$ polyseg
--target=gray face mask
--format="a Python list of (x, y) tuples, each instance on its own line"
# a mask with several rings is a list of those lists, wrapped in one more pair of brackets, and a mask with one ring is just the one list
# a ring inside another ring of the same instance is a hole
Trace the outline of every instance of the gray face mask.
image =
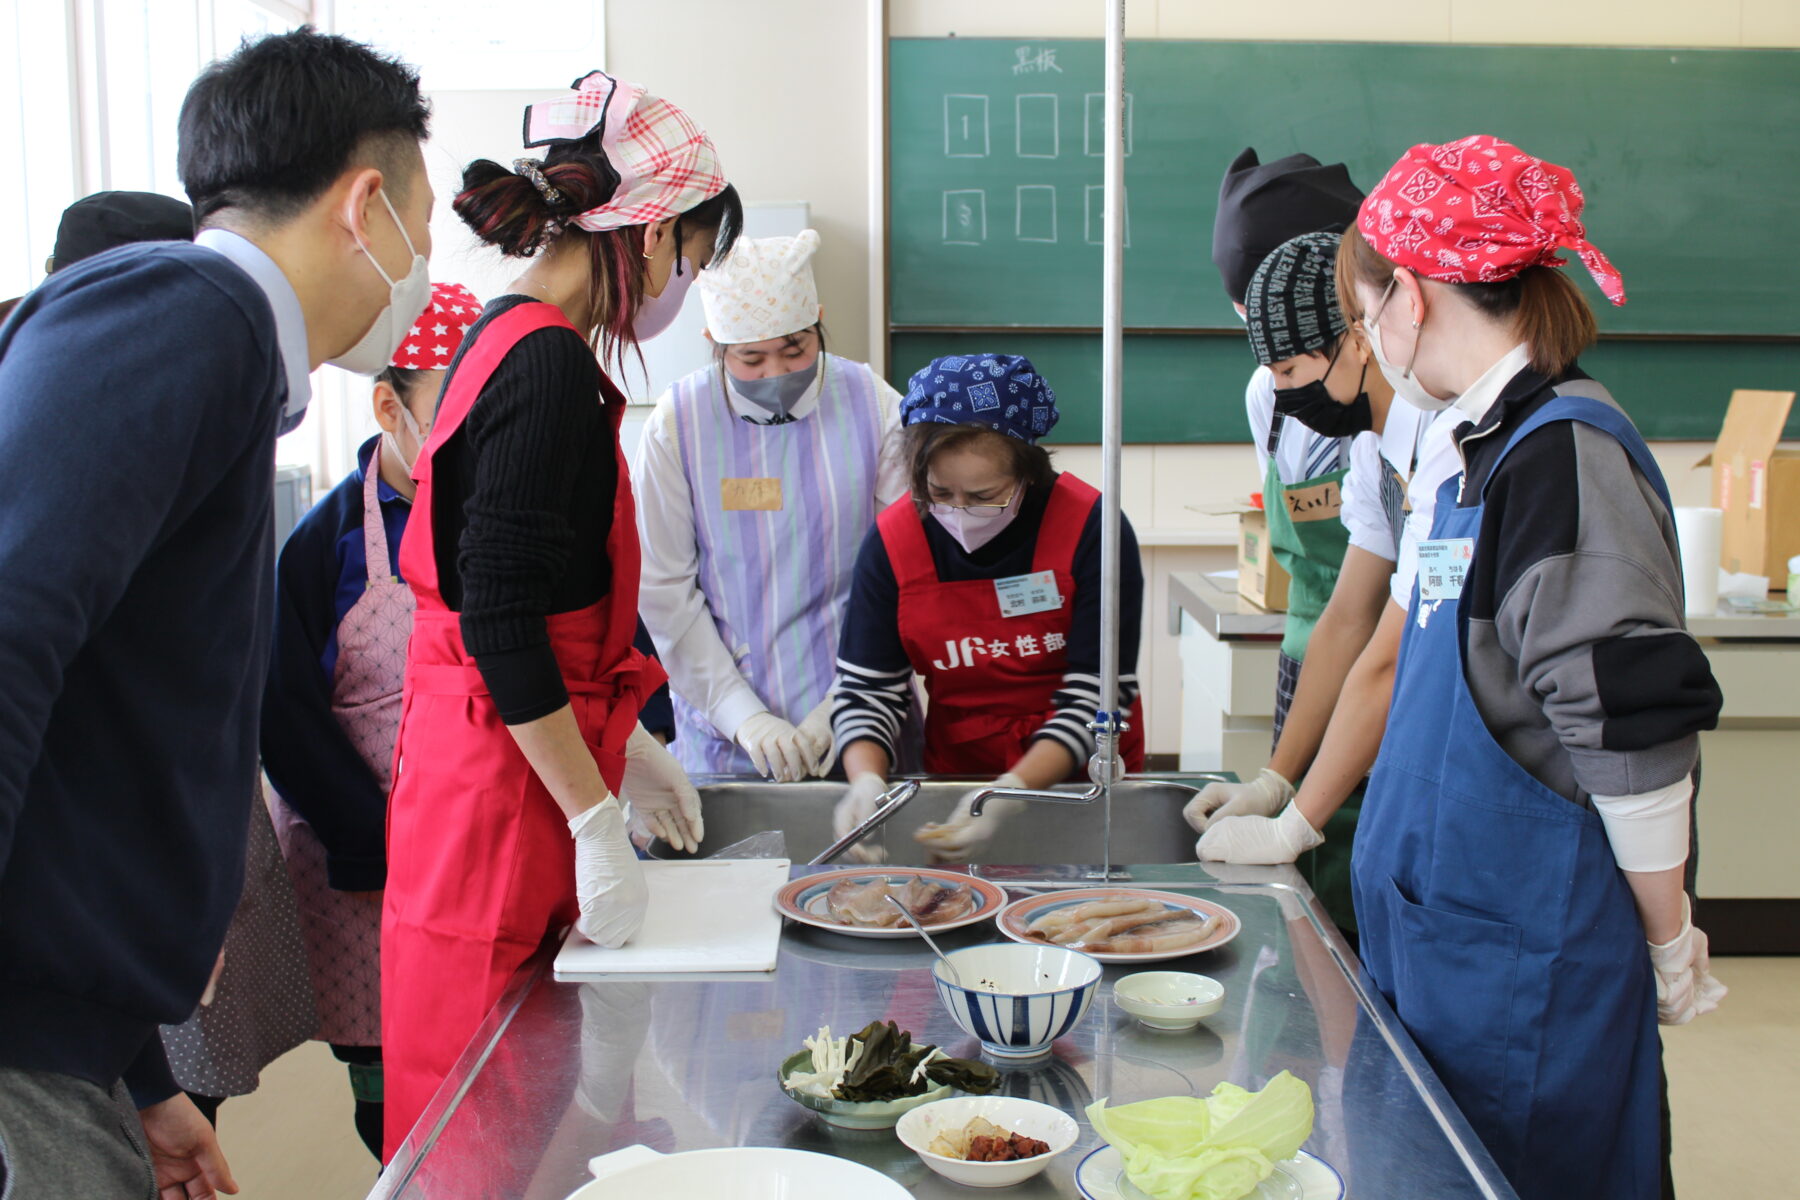
[(805, 396), (818, 376), (819, 362), (817, 358), (808, 367), (777, 376), (747, 380), (729, 378), (729, 385), (734, 393), (750, 403), (769, 413), (774, 421), (781, 422), (787, 420), (791, 411)]

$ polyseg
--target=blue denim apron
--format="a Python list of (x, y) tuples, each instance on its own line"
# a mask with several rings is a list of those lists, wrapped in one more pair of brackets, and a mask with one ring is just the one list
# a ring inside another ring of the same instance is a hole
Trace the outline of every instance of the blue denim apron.
[[(1422, 602), (1416, 583), (1384, 742), (1364, 800), (1353, 858), (1353, 886), (1366, 968), (1523, 1200), (1638, 1200), (1659, 1195), (1663, 1154), (1659, 1118), (1660, 1049), (1652, 974), (1640, 918), (1598, 816), (1545, 787), (1509, 757), (1489, 732), (1466, 684), (1463, 662), (1467, 608), (1455, 601)], [(1616, 437), (1667, 506), (1667, 489), (1646, 445), (1625, 415), (1598, 400), (1569, 394), (1579, 383), (1561, 392), (1518, 428), (1493, 469), (1531, 432), (1551, 422), (1577, 420)], [(1458, 508), (1458, 476), (1440, 489), (1431, 539), (1478, 538), (1483, 506)]]

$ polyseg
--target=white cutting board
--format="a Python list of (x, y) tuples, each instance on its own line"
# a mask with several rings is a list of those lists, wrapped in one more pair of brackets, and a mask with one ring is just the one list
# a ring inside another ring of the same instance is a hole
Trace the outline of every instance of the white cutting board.
[(648, 890), (648, 907), (644, 928), (625, 946), (614, 950), (597, 946), (572, 928), (552, 968), (559, 979), (618, 974), (765, 972), (775, 969), (782, 921), (773, 904), (774, 893), (788, 881), (790, 862), (786, 859), (642, 862)]

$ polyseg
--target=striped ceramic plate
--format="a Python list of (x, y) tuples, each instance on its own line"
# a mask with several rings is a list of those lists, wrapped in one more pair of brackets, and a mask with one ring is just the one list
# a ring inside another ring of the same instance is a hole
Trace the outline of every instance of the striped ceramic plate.
[(975, 924), (995, 917), (1006, 904), (1005, 891), (997, 885), (960, 872), (920, 867), (864, 867), (836, 870), (797, 878), (777, 891), (773, 902), (783, 916), (806, 925), (849, 936), (881, 939), (918, 938), (912, 926), (903, 923), (896, 927), (862, 927), (843, 924), (831, 916), (825, 900), (832, 887), (846, 880), (864, 884), (885, 878), (895, 891), (916, 877), (951, 886), (966, 886), (974, 889), (976, 906), (970, 914), (950, 922), (925, 924), (927, 931), (935, 934)]
[(1085, 888), (1060, 891), (1028, 897), (1008, 905), (998, 918), (997, 926), (1006, 937), (1018, 942), (1043, 944), (1042, 939), (1030, 936), (1030, 925), (1058, 909), (1090, 903), (1129, 900), (1145, 900), (1157, 903), (1172, 911), (1190, 910), (1204, 917), (1218, 919), (1215, 928), (1197, 944), (1166, 951), (1132, 954), (1099, 952), (1083, 947), (1074, 947), (1106, 964), (1129, 964), (1172, 960), (1216, 949), (1234, 939), (1241, 930), (1241, 921), (1231, 910), (1215, 902), (1177, 893), (1123, 888)]

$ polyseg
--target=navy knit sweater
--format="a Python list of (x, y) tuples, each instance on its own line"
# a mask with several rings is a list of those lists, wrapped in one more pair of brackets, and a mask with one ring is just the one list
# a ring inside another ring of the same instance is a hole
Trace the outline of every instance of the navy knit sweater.
[(257, 718), (272, 624), (272, 447), (287, 388), (273, 314), (257, 284), (219, 254), (182, 242), (120, 248), (59, 273), (25, 298), (0, 331), (0, 879), (0, 1065), (65, 1073), (106, 1087), (123, 1075), (141, 1105), (174, 1094), (156, 1027), (189, 1017), (208, 978), (241, 890), (245, 841), (256, 776)]

